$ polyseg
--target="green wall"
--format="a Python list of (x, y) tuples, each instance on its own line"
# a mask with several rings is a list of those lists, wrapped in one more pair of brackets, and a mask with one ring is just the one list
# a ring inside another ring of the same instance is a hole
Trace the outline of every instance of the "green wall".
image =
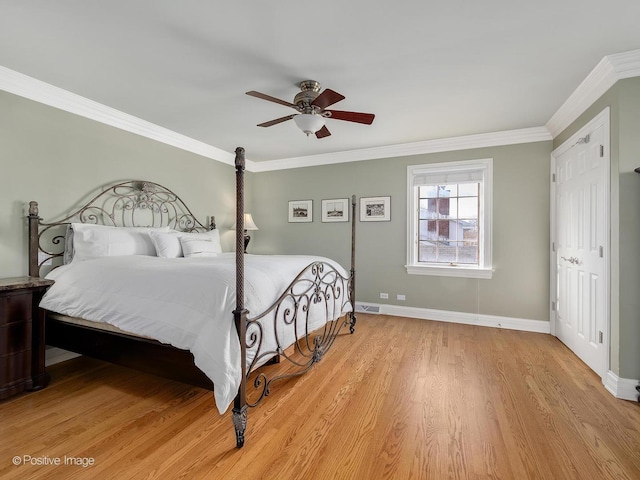
[[(261, 201), (253, 205), (252, 214), (260, 229), (254, 236), (249, 250), (254, 253), (311, 253), (334, 257), (348, 267), (350, 226), (345, 223), (321, 223), (321, 199), (391, 195), (391, 222), (357, 222), (357, 249), (358, 301), (384, 303), (451, 311), (548, 321), (549, 275), (549, 169), (551, 141), (544, 142), (394, 158), (258, 173), (253, 180), (253, 195)], [(486, 158), (494, 158), (493, 259), (495, 271), (491, 280), (412, 275), (406, 273), (407, 217), (407, 165)], [(313, 199), (313, 223), (288, 223), (287, 212), (288, 200)], [(406, 301), (396, 301), (396, 294), (406, 294)], [(379, 299), (380, 292), (389, 293), (389, 300)]]
[(232, 233), (225, 230), (233, 223), (235, 204), (235, 177), (233, 167), (133, 134), (4, 92), (0, 91), (0, 276), (5, 277), (22, 276), (28, 273), (26, 214), (29, 200), (39, 201), (40, 214), (45, 220), (61, 216), (72, 206), (102, 185), (133, 179), (149, 180), (165, 185), (178, 194), (203, 222), (210, 215), (215, 215), (221, 230), (224, 247), (231, 250), (234, 242)]
[(638, 292), (640, 285), (640, 185), (640, 175), (633, 170), (640, 166), (640, 77), (620, 80), (553, 141), (555, 149), (605, 108), (610, 107), (611, 132), (611, 303), (610, 334), (611, 338), (610, 369), (622, 378), (640, 379), (640, 296)]

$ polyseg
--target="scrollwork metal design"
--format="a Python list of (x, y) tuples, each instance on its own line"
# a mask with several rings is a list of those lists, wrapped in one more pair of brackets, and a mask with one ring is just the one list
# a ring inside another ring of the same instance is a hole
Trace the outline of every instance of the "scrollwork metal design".
[[(37, 238), (37, 251), (29, 254), (37, 257), (37, 273), (41, 275), (40, 269), (46, 264), (54, 268), (60, 265), (64, 254), (67, 225), (76, 222), (112, 226), (141, 227), (162, 227), (167, 226), (183, 232), (203, 232), (216, 227), (213, 218), (209, 226), (200, 222), (177, 194), (165, 187), (154, 182), (137, 180), (120, 183), (106, 187), (79, 208), (60, 220), (51, 222), (43, 222), (36, 214), (32, 214), (30, 206), (30, 216), (37, 220), (38, 231)], [(37, 202), (33, 202), (33, 211), (37, 213)]]
[[(253, 385), (253, 392), (249, 392), (247, 404), (251, 407), (257, 406), (269, 393), (273, 382), (302, 375), (315, 364), (321, 361), (339, 334), (342, 328), (348, 325), (352, 328), (356, 324), (350, 297), (352, 277), (343, 274), (332, 265), (324, 261), (318, 261), (311, 264), (301, 271), (273, 305), (257, 316), (247, 318), (246, 343), (247, 351), (256, 353), (247, 367), (247, 378), (268, 359), (278, 355), (294, 366), (293, 371), (269, 377), (264, 370), (254, 373), (255, 379), (247, 385)], [(267, 321), (273, 328), (264, 328)], [(268, 331), (271, 337), (266, 337)]]

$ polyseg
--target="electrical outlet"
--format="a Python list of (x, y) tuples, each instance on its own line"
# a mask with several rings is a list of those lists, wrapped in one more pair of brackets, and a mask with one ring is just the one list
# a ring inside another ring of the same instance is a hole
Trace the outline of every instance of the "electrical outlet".
[(389, 297), (388, 293), (380, 293), (380, 298), (383, 299), (388, 299)]
[(405, 301), (406, 299), (406, 295), (402, 294), (398, 294), (397, 296), (397, 300), (400, 301)]

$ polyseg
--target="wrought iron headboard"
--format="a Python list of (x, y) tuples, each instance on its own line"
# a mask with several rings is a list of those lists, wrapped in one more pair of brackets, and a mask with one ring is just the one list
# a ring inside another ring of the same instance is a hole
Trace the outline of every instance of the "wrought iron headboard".
[(178, 195), (169, 189), (154, 182), (137, 180), (118, 183), (104, 188), (80, 208), (58, 221), (44, 222), (39, 218), (38, 203), (34, 201), (29, 202), (29, 275), (36, 277), (43, 276), (42, 267), (47, 266), (49, 271), (62, 264), (68, 227), (72, 223), (88, 223), (115, 226), (139, 226), (162, 227), (168, 226), (176, 230), (187, 232), (204, 231), (216, 229), (215, 217), (211, 216), (207, 226), (199, 221)]

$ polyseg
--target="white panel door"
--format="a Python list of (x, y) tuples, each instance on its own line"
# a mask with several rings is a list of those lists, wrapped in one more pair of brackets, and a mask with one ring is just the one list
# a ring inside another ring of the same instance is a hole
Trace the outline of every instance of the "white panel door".
[(608, 178), (608, 154), (605, 150), (604, 127), (602, 124), (556, 159), (556, 229), (556, 283), (557, 293), (556, 316), (556, 336), (572, 350), (591, 368), (601, 376), (606, 374), (608, 353), (603, 342), (606, 324), (606, 300), (608, 293), (608, 285), (605, 258), (607, 254), (607, 240), (608, 232), (605, 196), (608, 192), (606, 182)]

